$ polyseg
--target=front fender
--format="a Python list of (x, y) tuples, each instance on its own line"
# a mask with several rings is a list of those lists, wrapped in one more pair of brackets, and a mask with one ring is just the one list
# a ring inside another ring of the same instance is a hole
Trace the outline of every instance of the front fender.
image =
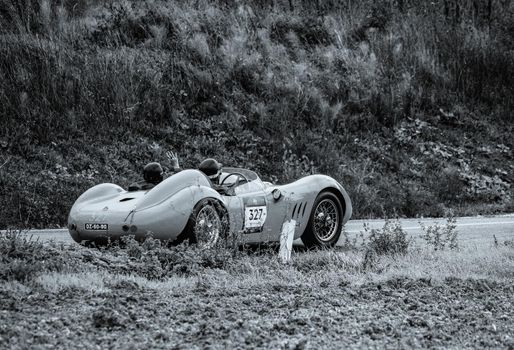
[(352, 212), (352, 205), (351, 200), (348, 194), (342, 185), (337, 181), (331, 177), (326, 175), (312, 175), (304, 178), (312, 183), (317, 185), (319, 190), (318, 194), (323, 191), (328, 190), (336, 194), (342, 202), (343, 206), (344, 213), (342, 223), (343, 221), (343, 225), (351, 218)]
[(344, 211), (343, 224), (346, 224), (350, 219), (352, 215), (353, 209), (351, 200), (348, 194), (344, 188), (341, 184), (337, 183), (337, 187), (339, 190), (343, 198), (344, 202), (344, 207), (345, 205)]
[(269, 188), (270, 192), (275, 188), (280, 189), (284, 198), (278, 201), (286, 202), (281, 205), (286, 205), (286, 210), (289, 214), (285, 218), (291, 218), (296, 220), (297, 224), (297, 229), (295, 233), (295, 238), (300, 237), (303, 233), (308, 224), (309, 216), (312, 210), (316, 198), (321, 192), (326, 191), (332, 192), (338, 196), (344, 207), (344, 212), (342, 220), (343, 226), (349, 220), (352, 214), (352, 206), (351, 201), (345, 189), (336, 180), (329, 176), (317, 174), (307, 176), (289, 184)]

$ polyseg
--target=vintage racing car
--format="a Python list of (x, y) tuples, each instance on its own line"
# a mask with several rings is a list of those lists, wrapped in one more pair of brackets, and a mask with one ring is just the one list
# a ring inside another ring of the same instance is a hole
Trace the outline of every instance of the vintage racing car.
[(84, 192), (75, 202), (68, 217), (68, 229), (75, 242), (105, 242), (130, 234), (141, 240), (150, 235), (158, 239), (176, 243), (186, 240), (206, 246), (211, 246), (227, 233), (241, 233), (241, 243), (251, 243), (279, 241), (283, 223), (295, 221), (294, 239), (300, 238), (306, 247), (333, 247), (339, 239), (343, 225), (351, 218), (352, 208), (350, 199), (344, 188), (333, 178), (323, 175), (309, 175), (287, 185), (276, 185), (262, 181), (254, 171), (237, 168), (223, 168), (219, 186), (213, 184), (203, 172), (194, 169), (184, 170), (169, 177), (150, 190), (127, 191), (115, 184), (106, 183), (97, 185)]

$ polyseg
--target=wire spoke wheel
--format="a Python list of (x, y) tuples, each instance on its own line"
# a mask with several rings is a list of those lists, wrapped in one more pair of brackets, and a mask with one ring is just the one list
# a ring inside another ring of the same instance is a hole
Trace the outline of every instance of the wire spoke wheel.
[(313, 220), (313, 229), (314, 233), (320, 241), (326, 242), (331, 241), (338, 232), (340, 221), (340, 213), (337, 204), (333, 200), (329, 198), (325, 198), (319, 202), (315, 209)]
[(202, 248), (210, 248), (214, 246), (219, 239), (222, 228), (222, 223), (219, 215), (215, 208), (211, 205), (204, 205), (199, 211), (196, 217), (194, 228), (194, 234), (196, 238), (197, 244)]

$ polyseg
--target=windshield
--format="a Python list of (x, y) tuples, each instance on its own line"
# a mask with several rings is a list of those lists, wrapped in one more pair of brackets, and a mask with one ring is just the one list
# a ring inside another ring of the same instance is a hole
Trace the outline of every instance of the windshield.
[[(254, 172), (250, 170), (242, 168), (223, 168), (222, 171), (221, 180), (227, 176), (231, 173), (240, 173), (243, 175), (250, 181), (260, 180), (257, 174)], [(231, 177), (234, 178), (234, 182), (236, 179), (236, 177)]]

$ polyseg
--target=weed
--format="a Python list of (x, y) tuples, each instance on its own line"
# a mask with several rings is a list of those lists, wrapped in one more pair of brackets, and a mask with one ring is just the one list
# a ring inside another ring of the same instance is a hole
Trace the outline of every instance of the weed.
[(514, 240), (510, 239), (512, 240), (506, 240), (503, 242), (504, 246), (511, 248), (514, 248)]
[(15, 258), (22, 259), (34, 255), (38, 250), (42, 249), (42, 244), (38, 240), (33, 238), (33, 236), (29, 235), (29, 231), (25, 230), (16, 230), (10, 229), (0, 234), (0, 250), (2, 258)]
[(11, 229), (4, 232), (0, 232), (0, 279), (5, 280), (27, 281), (32, 279), (43, 271), (61, 271), (71, 266), (74, 266), (74, 260), (67, 261), (68, 256), (59, 254), (59, 248), (54, 245), (46, 245), (31, 236), (28, 231)]
[(430, 225), (426, 225), (419, 221), (422, 231), (422, 237), (428, 246), (432, 247), (435, 250), (443, 250), (447, 249), (453, 250), (458, 248), (458, 234), (456, 222), (456, 218), (451, 215), (447, 217), (446, 225), (442, 226), (438, 224)]
[(143, 255), (144, 250), (145, 250), (143, 246), (136, 240), (134, 236), (124, 236), (120, 238), (121, 242), (121, 244), (126, 250), (128, 257), (136, 259), (140, 259)]
[[(358, 249), (357, 239), (357, 235), (352, 238), (350, 238), (350, 236), (346, 230), (344, 226), (341, 234), (343, 238), (343, 242), (342, 249), (345, 250), (350, 251), (354, 251)], [(361, 233), (361, 237), (363, 237), (363, 233)]]
[(393, 220), (386, 219), (382, 229), (371, 229), (368, 224), (364, 223), (364, 230), (361, 234), (364, 239), (362, 244), (364, 252), (364, 257), (362, 265), (364, 269), (375, 267), (379, 257), (385, 255), (392, 256), (406, 255), (412, 242), (405, 231), (402, 228), (399, 220)]
[(123, 236), (119, 241), (115, 241), (108, 247), (102, 250), (108, 255), (114, 254), (114, 256), (124, 257), (133, 262), (134, 266), (133, 272), (149, 279), (160, 279), (167, 278), (172, 275), (187, 276), (200, 274), (206, 269), (229, 269), (233, 264), (239, 253), (233, 246), (220, 244), (207, 249), (200, 248), (195, 245), (183, 244), (173, 246), (149, 236), (142, 242), (136, 240), (134, 236)]
[(368, 224), (364, 224), (364, 233), (368, 240), (363, 243), (367, 246), (366, 247), (372, 250), (379, 255), (406, 254), (411, 243), (411, 241), (406, 233), (403, 229), (399, 220), (394, 220), (386, 219), (382, 229), (370, 229)]
[(42, 244), (28, 236), (26, 231), (16, 230), (9, 230), (0, 234), (0, 278), (4, 280), (9, 280), (24, 281), (31, 278), (40, 271), (40, 267), (36, 263), (38, 254), (42, 248)]

